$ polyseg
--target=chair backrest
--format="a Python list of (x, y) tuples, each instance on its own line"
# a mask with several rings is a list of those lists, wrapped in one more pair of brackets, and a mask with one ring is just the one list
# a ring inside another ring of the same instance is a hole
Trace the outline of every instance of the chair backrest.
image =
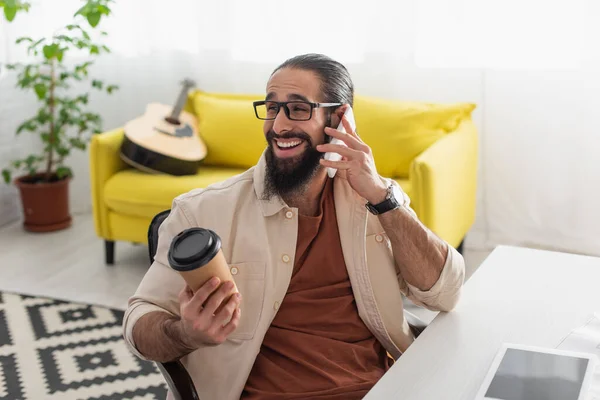
[(158, 234), (159, 228), (163, 221), (167, 218), (170, 213), (170, 210), (165, 210), (155, 215), (151, 222), (149, 226), (148, 233), (148, 246), (150, 263), (152, 263), (157, 250), (158, 244)]
[[(200, 400), (194, 386), (193, 382), (187, 371), (180, 361), (176, 360), (171, 362), (161, 363), (156, 363), (159, 369), (166, 381), (172, 393), (175, 400)], [(149, 258), (151, 264), (157, 251), (159, 235), (158, 234), (160, 225), (168, 216), (171, 210), (166, 210), (157, 214), (151, 221), (148, 231), (148, 240)]]

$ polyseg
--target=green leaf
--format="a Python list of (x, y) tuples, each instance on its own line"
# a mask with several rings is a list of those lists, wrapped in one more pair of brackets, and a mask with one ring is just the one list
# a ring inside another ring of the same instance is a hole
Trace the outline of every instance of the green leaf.
[(109, 47), (105, 45), (103, 45), (101, 46), (104, 51), (108, 53), (111, 53), (111, 51)]
[(16, 7), (11, 7), (7, 5), (4, 8), (4, 13), (7, 21), (12, 21), (16, 15), (17, 9)]
[(45, 38), (42, 38), (40, 39), (31, 45), (30, 47), (35, 47), (39, 45), (40, 44), (45, 41)]
[(11, 182), (11, 172), (7, 169), (3, 169), (2, 171), (2, 175), (5, 183), (8, 184)]
[(76, 100), (78, 102), (80, 102), (87, 105), (89, 100), (89, 94), (85, 94), (77, 97)]
[(81, 7), (79, 10), (75, 12), (74, 16), (80, 15), (84, 15), (84, 17), (88, 13), (90, 8), (90, 4), (88, 3)]
[(34, 77), (23, 77), (18, 83), (21, 88), (25, 88), (30, 87), (31, 83), (32, 83), (36, 80), (35, 79)]
[(86, 61), (88, 62), (84, 62), (84, 63), (77, 66), (75, 67), (78, 69), (85, 69), (94, 63), (93, 61)]
[(95, 45), (92, 45), (90, 48), (90, 54), (99, 54), (99, 47)]
[(105, 31), (102, 31), (100, 34), (103, 36), (107, 36), (109, 34)]
[(5, 6), (10, 7), (15, 7), (16, 9), (17, 5), (15, 0), (5, 0), (4, 2)]
[(62, 157), (67, 157), (65, 156), (69, 155), (70, 151), (68, 148), (62, 147), (57, 147), (57, 149), (56, 150), (58, 155)]
[(93, 27), (95, 27), (97, 26), (99, 22), (101, 17), (101, 13), (97, 12), (92, 12), (87, 15), (87, 19), (89, 24)]
[(85, 150), (86, 148), (86, 143), (82, 140), (79, 138), (71, 138), (69, 141), (72, 147), (82, 150)]
[(33, 39), (29, 37), (20, 37), (14, 42), (17, 44), (19, 44), (25, 41), (27, 41), (31, 43), (33, 43)]
[(66, 177), (70, 177), (72, 176), (72, 172), (70, 168), (62, 166), (57, 168), (56, 173), (59, 179), (65, 178)]
[(103, 87), (103, 82), (98, 80), (93, 80), (92, 83), (92, 87), (96, 88), (101, 90)]
[(35, 120), (28, 120), (24, 122), (17, 128), (16, 134), (19, 135), (21, 132), (25, 130), (34, 132), (36, 128), (37, 130), (37, 125)]
[(38, 162), (39, 157), (34, 155), (29, 155), (24, 161), (27, 167), (27, 168), (31, 168), (35, 162)]
[(82, 64), (75, 66), (75, 72), (79, 74), (79, 73), (83, 73), (84, 76), (88, 76), (88, 72), (87, 68), (94, 62), (86, 62)]
[(99, 114), (91, 113), (87, 112), (89, 113), (86, 113), (81, 117), (85, 118), (86, 121), (93, 122), (98, 122), (102, 119), (101, 118)]
[(57, 59), (59, 62), (63, 62), (62, 61), (64, 54), (64, 53), (66, 49), (60, 49), (57, 53)]
[[(68, 120), (70, 115), (68, 109), (64, 108), (62, 108), (59, 113), (59, 117), (63, 120)], [(73, 108), (72, 104), (69, 104), (69, 108)]]
[(99, 4), (97, 7), (97, 9), (100, 13), (104, 15), (108, 15), (110, 14), (110, 10), (107, 6)]
[(50, 59), (54, 57), (57, 53), (59, 49), (58, 50), (58, 45), (54, 44), (50, 45), (45, 45), (43, 48), (43, 52), (46, 59)]
[(39, 99), (41, 100), (45, 98), (47, 92), (47, 88), (45, 84), (39, 83), (35, 85), (34, 84), (34, 89)]
[(108, 94), (112, 94), (112, 92), (119, 89), (119, 86), (117, 85), (109, 85), (106, 89), (108, 93)]
[(33, 50), (34, 55), (38, 55), (37, 47), (46, 40), (43, 38), (28, 46), (27, 51), (28, 56)]
[(35, 120), (41, 124), (44, 124), (48, 122), (50, 119), (50, 115), (49, 111), (44, 108), (43, 108), (39, 110), (37, 115)]
[(61, 40), (62, 41), (71, 43), (73, 42), (73, 38), (70, 37), (65, 35), (60, 35), (56, 37), (57, 40)]

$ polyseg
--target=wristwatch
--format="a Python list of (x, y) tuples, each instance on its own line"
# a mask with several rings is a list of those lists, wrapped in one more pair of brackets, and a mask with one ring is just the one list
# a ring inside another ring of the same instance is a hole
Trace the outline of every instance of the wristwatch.
[(389, 211), (400, 207), (403, 202), (403, 196), (401, 191), (395, 184), (390, 184), (387, 189), (386, 199), (380, 203), (374, 205), (368, 202), (364, 205), (372, 214), (377, 215), (382, 214)]

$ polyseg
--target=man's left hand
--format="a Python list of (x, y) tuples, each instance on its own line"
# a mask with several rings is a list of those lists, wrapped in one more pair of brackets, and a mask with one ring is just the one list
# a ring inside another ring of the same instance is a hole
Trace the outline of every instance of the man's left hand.
[(323, 152), (332, 152), (340, 154), (343, 158), (339, 161), (332, 161), (321, 159), (320, 164), (325, 167), (330, 167), (346, 171), (347, 180), (351, 187), (362, 197), (372, 204), (377, 204), (385, 200), (387, 192), (386, 185), (377, 172), (371, 148), (362, 141), (355, 131), (352, 130), (348, 121), (345, 116), (341, 120), (347, 133), (342, 132), (329, 127), (325, 127), (325, 133), (344, 142), (348, 147), (338, 144), (323, 144), (317, 146), (317, 150)]

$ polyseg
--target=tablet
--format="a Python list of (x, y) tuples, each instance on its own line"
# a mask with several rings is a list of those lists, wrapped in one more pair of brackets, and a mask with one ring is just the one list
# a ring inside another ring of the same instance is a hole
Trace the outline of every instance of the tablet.
[(505, 343), (501, 348), (494, 359), (477, 395), (476, 400), (584, 400), (589, 389), (596, 362), (596, 356), (592, 354), (578, 353), (568, 351), (512, 344)]

